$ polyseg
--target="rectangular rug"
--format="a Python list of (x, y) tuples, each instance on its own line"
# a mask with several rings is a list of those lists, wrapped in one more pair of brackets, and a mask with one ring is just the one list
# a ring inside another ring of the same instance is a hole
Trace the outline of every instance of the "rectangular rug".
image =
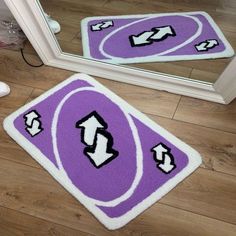
[(76, 74), (22, 107), (4, 120), (4, 130), (39, 163), (68, 191), (86, 207), (102, 223), (109, 229), (114, 230), (123, 226), (157, 201), (197, 168), (201, 163), (201, 157), (196, 151), (161, 127), (88, 75), (82, 74)]
[(86, 58), (90, 58), (100, 60), (111, 63), (120, 63), (126, 64), (131, 63), (156, 62), (186, 60), (207, 59), (230, 57), (234, 56), (234, 51), (219, 28), (210, 16), (205, 12), (186, 12), (184, 13), (146, 14), (142, 15), (101, 16), (93, 17), (87, 17), (81, 21), (81, 26), (83, 53)]

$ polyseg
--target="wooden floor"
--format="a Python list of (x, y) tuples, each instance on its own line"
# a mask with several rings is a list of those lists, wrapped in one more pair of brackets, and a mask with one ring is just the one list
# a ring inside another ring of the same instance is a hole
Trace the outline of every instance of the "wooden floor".
[[(191, 175), (158, 202), (148, 209), (122, 229), (111, 232), (107, 230), (76, 200), (65, 190), (19, 146), (3, 131), (2, 124), (0, 128), (0, 236), (27, 235), (123, 235), (193, 235), (200, 236), (204, 235), (225, 236), (236, 235), (236, 100), (227, 106), (163, 92), (97, 78), (103, 84), (140, 110), (145, 113), (152, 119), (200, 152), (203, 158), (203, 164)], [(73, 74), (72, 72), (45, 66), (38, 68), (33, 68), (25, 64), (19, 52), (0, 50), (0, 81), (8, 82), (12, 91), (10, 95), (0, 99), (0, 123), (9, 114), (24, 104)], [(36, 56), (29, 54), (25, 56), (33, 63), (40, 63)]]
[[(61, 32), (56, 35), (58, 41), (63, 51), (69, 53), (79, 55), (83, 55), (81, 39), (80, 23), (83, 18), (91, 16), (137, 14), (162, 13), (175, 12), (204, 11), (211, 15), (233, 47), (236, 52), (236, 29), (235, 25), (236, 19), (236, 0), (180, 0), (128, 0), (91, 0), (87, 1), (81, 0), (40, 0), (40, 2), (46, 12), (49, 14), (61, 24)], [(232, 59), (218, 59), (214, 60), (201, 60), (185, 61), (162, 63), (143, 63), (128, 65), (144, 69), (182, 76), (193, 79), (211, 82), (215, 82), (224, 69), (231, 60)]]

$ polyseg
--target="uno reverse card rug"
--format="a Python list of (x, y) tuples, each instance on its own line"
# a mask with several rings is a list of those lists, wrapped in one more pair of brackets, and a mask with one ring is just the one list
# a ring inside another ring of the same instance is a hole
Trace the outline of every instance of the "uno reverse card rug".
[(20, 145), (37, 161), (67, 190), (103, 223), (108, 229), (116, 229), (123, 226), (163, 196), (199, 166), (201, 162), (201, 158), (197, 152), (161, 127), (89, 76), (84, 74), (76, 74), (13, 113), (4, 120), (4, 128), (11, 137)]
[(208, 59), (230, 57), (234, 55), (234, 51), (219, 28), (210, 16), (204, 12), (188, 12), (186, 13), (174, 13), (156, 14), (134, 15), (89, 17), (82, 20), (81, 25), (83, 52), (85, 57), (100, 60), (111, 63), (133, 63), (170, 61), (185, 60)]

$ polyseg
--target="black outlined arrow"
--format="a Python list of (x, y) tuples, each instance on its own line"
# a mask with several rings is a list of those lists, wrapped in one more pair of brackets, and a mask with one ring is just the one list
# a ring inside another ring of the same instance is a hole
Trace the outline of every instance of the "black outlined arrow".
[(154, 159), (154, 160), (158, 162), (162, 162), (163, 160), (163, 153), (168, 153), (168, 149), (169, 150), (166, 146), (161, 143), (157, 145), (152, 148), (152, 152), (153, 151), (155, 152)]
[(157, 163), (157, 168), (159, 168), (163, 173), (168, 174), (177, 167), (176, 166), (174, 162), (174, 158), (172, 154), (171, 153), (171, 149), (164, 144), (162, 143), (157, 144), (159, 145), (154, 146), (151, 150), (153, 153), (154, 151), (153, 157), (154, 159)]
[(30, 112), (25, 115), (24, 116), (25, 120), (25, 124), (28, 126), (32, 126), (33, 120), (38, 118), (41, 116), (34, 110)]
[(168, 25), (168, 26), (155, 27), (150, 30), (152, 31), (144, 31), (137, 35), (130, 35), (129, 38), (130, 43), (132, 47), (138, 47), (152, 44), (153, 42), (157, 42), (162, 41), (169, 37), (170, 36), (174, 37), (176, 35), (175, 31), (172, 26)]
[(25, 123), (26, 127), (25, 130), (33, 137), (37, 135), (38, 134), (43, 131), (42, 125), (40, 120), (41, 116), (40, 115), (36, 110), (33, 110), (24, 115)]
[(95, 111), (91, 112), (91, 113), (80, 120), (76, 122), (76, 128), (82, 128), (82, 132), (81, 134), (82, 138), (82, 142), (87, 145), (93, 145), (95, 137), (95, 135), (98, 129), (107, 129), (107, 125), (106, 123), (100, 115)]
[(107, 132), (103, 130), (101, 130), (97, 132), (94, 144), (92, 147), (86, 147), (84, 150), (84, 154), (88, 156), (93, 165), (97, 168), (99, 168), (105, 165), (111, 161), (118, 156), (119, 152), (113, 149), (112, 150), (113, 143), (113, 139), (110, 133)]
[(36, 135), (42, 131), (41, 124), (42, 123), (38, 120), (34, 120), (33, 123), (34, 124), (30, 127), (26, 127), (26, 129), (28, 132), (29, 133), (30, 133), (32, 137)]
[(206, 40), (195, 45), (196, 50), (199, 52), (201, 52), (208, 51), (208, 50), (213, 48), (219, 45), (219, 42), (215, 39), (210, 39)]
[(107, 28), (115, 26), (114, 25), (114, 24), (112, 20), (107, 20), (109, 21), (103, 21), (103, 22), (92, 25), (91, 26), (91, 31), (100, 31)]
[(113, 144), (113, 138), (111, 134), (106, 130), (108, 127), (107, 123), (104, 120), (95, 110), (75, 123), (75, 127), (81, 129), (81, 142), (85, 144), (84, 153), (89, 159), (92, 164), (97, 168), (99, 168), (105, 165), (111, 161), (118, 156), (119, 152), (112, 148)]

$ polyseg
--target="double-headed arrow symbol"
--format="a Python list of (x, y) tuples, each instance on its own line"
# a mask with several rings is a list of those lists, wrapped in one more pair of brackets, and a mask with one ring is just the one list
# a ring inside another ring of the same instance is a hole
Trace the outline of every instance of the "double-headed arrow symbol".
[(100, 31), (107, 28), (114, 26), (114, 24), (112, 20), (107, 20), (109, 21), (103, 21), (103, 22), (92, 25), (91, 26), (91, 31)]
[(208, 51), (208, 50), (213, 48), (219, 45), (218, 41), (215, 39), (210, 39), (206, 40), (202, 42), (198, 43), (200, 44), (195, 45), (195, 47), (197, 50), (197, 51), (201, 52)]
[(33, 137), (40, 133), (42, 131), (43, 131), (42, 125), (40, 119), (41, 116), (40, 116), (36, 110), (33, 110), (28, 113), (24, 115), (25, 122), (26, 128), (25, 128), (28, 133)]
[(116, 157), (118, 156), (118, 151), (112, 149), (113, 143), (113, 139), (112, 135), (108, 132), (106, 130), (108, 127), (106, 123), (100, 115), (95, 111), (93, 111), (88, 115), (83, 118), (77, 122), (76, 123), (76, 128), (80, 128), (82, 129), (81, 134), (81, 141), (88, 147), (85, 147), (84, 152), (85, 155), (88, 156), (93, 165), (97, 168), (99, 168), (104, 165), (108, 163)]
[(132, 47), (135, 47), (149, 45), (155, 42), (163, 41), (164, 40), (170, 36), (174, 37), (176, 34), (173, 28), (169, 25), (170, 26), (164, 26), (152, 28), (151, 31), (144, 31), (137, 35), (130, 35), (129, 38), (130, 43)]
[(157, 162), (157, 166), (160, 170), (166, 174), (168, 174), (173, 170), (177, 167), (176, 166), (174, 162), (174, 158), (170, 151), (172, 150), (162, 143), (159, 143), (159, 144), (155, 146), (150, 150), (154, 152), (153, 159)]

